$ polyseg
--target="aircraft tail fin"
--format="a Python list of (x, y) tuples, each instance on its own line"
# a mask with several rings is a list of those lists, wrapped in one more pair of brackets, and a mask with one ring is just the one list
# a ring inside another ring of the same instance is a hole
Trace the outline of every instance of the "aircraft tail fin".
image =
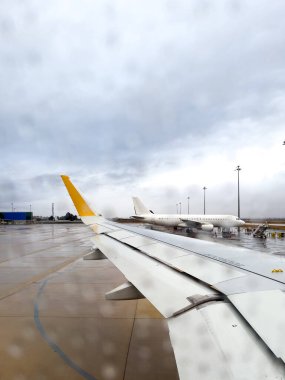
[(150, 212), (147, 208), (138, 197), (132, 197), (133, 201), (135, 213), (137, 215), (146, 214), (150, 214), (154, 212)]
[(95, 212), (92, 210), (84, 199), (79, 192), (71, 182), (69, 177), (65, 175), (61, 175), (61, 177), (73, 202), (76, 209), (80, 217), (95, 216), (96, 216)]

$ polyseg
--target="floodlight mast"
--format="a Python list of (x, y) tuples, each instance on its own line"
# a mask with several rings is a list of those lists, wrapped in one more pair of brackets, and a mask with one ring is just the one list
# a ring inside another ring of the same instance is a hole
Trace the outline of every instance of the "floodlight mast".
[(203, 187), (204, 193), (204, 216), (206, 212), (205, 201), (205, 192), (207, 188), (205, 186)]
[(238, 175), (238, 216), (240, 219), (240, 189), (239, 174), (240, 170), (242, 170), (239, 165), (238, 165), (236, 169), (234, 170), (237, 171)]

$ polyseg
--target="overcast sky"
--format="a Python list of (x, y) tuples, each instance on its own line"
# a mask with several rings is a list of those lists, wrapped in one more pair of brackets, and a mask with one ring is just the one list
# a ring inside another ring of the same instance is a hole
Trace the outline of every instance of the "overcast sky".
[(182, 211), (186, 212), (188, 195), (191, 213), (203, 213), (203, 189), (206, 185), (206, 213), (227, 213), (237, 215), (237, 172), (233, 170), (240, 164), (241, 217), (285, 217), (285, 148), (282, 144), (285, 139), (285, 1), (253, 0), (249, 1), (229, 0), (136, 0), (64, 0), (0, 0), (0, 139), (1, 143), (0, 210), (11, 210), (11, 201), (17, 211), (28, 210), (31, 203), (34, 215), (50, 215), (52, 201), (58, 216), (74, 210), (58, 175), (67, 173), (96, 210), (107, 216), (127, 216), (133, 214), (131, 196), (138, 196), (155, 212), (175, 212), (177, 203), (182, 201)]

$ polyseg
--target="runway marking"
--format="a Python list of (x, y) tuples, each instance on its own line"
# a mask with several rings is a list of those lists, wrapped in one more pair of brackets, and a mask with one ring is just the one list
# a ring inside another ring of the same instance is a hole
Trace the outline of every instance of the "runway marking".
[(39, 332), (43, 338), (52, 349), (53, 351), (57, 353), (60, 357), (67, 365), (73, 369), (86, 380), (98, 380), (94, 376), (90, 374), (80, 367), (70, 358), (67, 355), (49, 336), (43, 326), (40, 320), (39, 313), (39, 302), (44, 289), (46, 285), (50, 278), (48, 278), (42, 282), (37, 294), (34, 304), (34, 321), (37, 328)]
[(123, 379), (125, 379), (126, 375), (127, 367), (130, 351), (130, 349), (133, 337), (135, 323), (136, 315), (138, 307), (138, 299), (136, 302), (136, 306), (134, 314), (132, 326), (130, 336), (128, 345), (128, 349), (125, 362), (124, 371)]
[(62, 263), (59, 264), (54, 267), (52, 267), (47, 270), (32, 277), (28, 280), (21, 283), (10, 289), (4, 294), (0, 296), (0, 300), (2, 300), (6, 298), (11, 296), (27, 287), (32, 284), (37, 282), (43, 278), (51, 274), (60, 270), (79, 259), (83, 257), (86, 253), (90, 252), (90, 250), (87, 250), (82, 253), (66, 260)]

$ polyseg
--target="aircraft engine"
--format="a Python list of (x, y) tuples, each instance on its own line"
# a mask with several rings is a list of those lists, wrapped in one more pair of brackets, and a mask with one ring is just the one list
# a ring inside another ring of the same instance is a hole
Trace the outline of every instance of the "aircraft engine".
[(213, 224), (205, 224), (201, 226), (201, 229), (204, 231), (208, 231), (208, 232), (212, 231), (214, 227)]

